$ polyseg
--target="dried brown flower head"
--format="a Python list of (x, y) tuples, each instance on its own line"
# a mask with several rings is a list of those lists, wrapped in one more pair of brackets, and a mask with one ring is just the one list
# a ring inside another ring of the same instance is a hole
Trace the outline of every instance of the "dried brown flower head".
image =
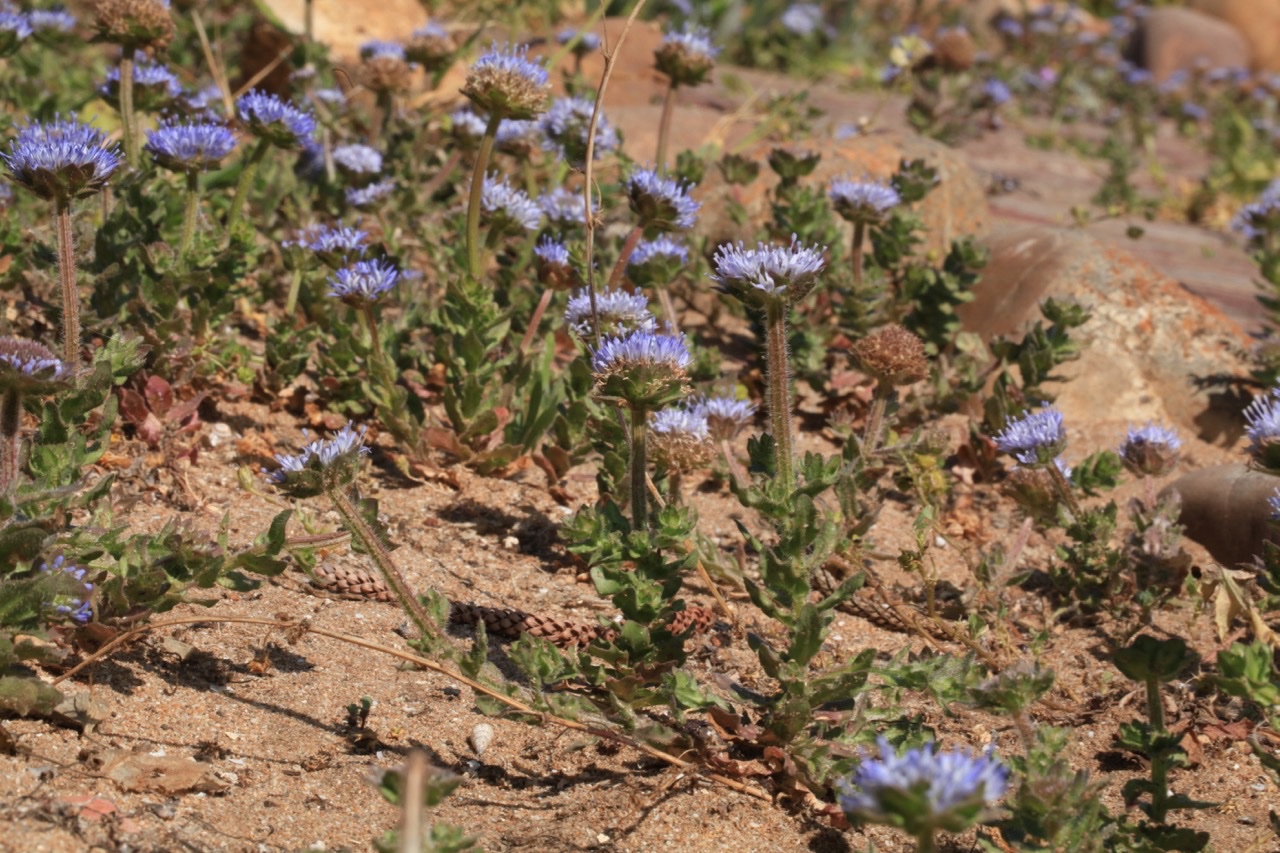
[(876, 379), (896, 386), (912, 384), (928, 376), (928, 364), (923, 343), (919, 337), (898, 324), (889, 324), (869, 334), (855, 343), (852, 349), (853, 358), (865, 372)]
[(94, 7), (95, 25), (102, 39), (129, 49), (159, 51), (167, 47), (174, 37), (175, 29), (169, 7), (160, 0), (97, 0)]
[(412, 67), (402, 59), (389, 55), (380, 55), (367, 58), (361, 66), (361, 78), (364, 85), (373, 92), (382, 93), (400, 94), (408, 91), (412, 81)]

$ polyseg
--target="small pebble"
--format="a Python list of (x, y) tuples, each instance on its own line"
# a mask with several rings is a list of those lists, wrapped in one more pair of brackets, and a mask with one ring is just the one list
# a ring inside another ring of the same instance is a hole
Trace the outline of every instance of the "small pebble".
[(503, 547), (507, 550), (518, 553), (520, 550), (520, 543), (517, 537), (508, 535), (502, 541)]

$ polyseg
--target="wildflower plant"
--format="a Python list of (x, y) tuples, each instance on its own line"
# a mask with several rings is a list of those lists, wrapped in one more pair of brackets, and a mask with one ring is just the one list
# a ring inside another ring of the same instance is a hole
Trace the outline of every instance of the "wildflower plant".
[(234, 231), (241, 219), (248, 194), (261, 163), (273, 147), (288, 150), (301, 149), (317, 129), (314, 114), (274, 95), (260, 90), (253, 90), (242, 96), (236, 102), (237, 116), (257, 142), (243, 164), (227, 223), (228, 232)]
[(231, 131), (221, 124), (205, 123), (167, 122), (149, 133), (145, 149), (159, 165), (183, 175), (186, 183), (186, 195), (181, 239), (178, 250), (179, 258), (185, 259), (194, 241), (199, 211), (200, 189), (200, 174), (218, 167), (235, 148), (236, 140)]
[(667, 142), (677, 89), (683, 86), (696, 86), (704, 82), (721, 50), (712, 42), (710, 31), (704, 28), (687, 25), (682, 29), (668, 31), (655, 52), (655, 66), (668, 80), (659, 127), (655, 159), (658, 173), (666, 170)]

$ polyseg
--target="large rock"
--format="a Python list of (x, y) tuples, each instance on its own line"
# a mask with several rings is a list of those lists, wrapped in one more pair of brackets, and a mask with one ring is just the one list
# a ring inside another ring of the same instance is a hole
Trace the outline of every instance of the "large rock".
[(1165, 7), (1150, 11), (1141, 21), (1135, 34), (1134, 53), (1137, 62), (1152, 73), (1157, 81), (1162, 81), (1178, 70), (1191, 70), (1201, 63), (1210, 68), (1239, 66), (1246, 67), (1251, 63), (1250, 45), (1233, 24), (1190, 9)]
[(1268, 500), (1280, 485), (1280, 476), (1252, 469), (1240, 464), (1225, 464), (1200, 469), (1182, 476), (1169, 485), (1165, 491), (1175, 490), (1181, 495), (1182, 509), (1179, 521), (1184, 525), (1186, 535), (1203, 546), (1218, 561), (1228, 567), (1251, 563), (1255, 555), (1261, 555), (1265, 539), (1276, 541), (1277, 535), (1269, 522), (1271, 511)]
[[(426, 22), (427, 14), (419, 0), (380, 0), (376, 3), (350, 3), (337, 0), (314, 0), (313, 13), (316, 39), (329, 46), (334, 55), (340, 60), (349, 61), (358, 56), (360, 44), (372, 39), (381, 39), (407, 41), (414, 30)], [(305, 32), (305, 0), (264, 0), (263, 7), (269, 10), (279, 24), (295, 34)]]
[(1230, 391), (1245, 369), (1233, 355), (1248, 344), (1242, 331), (1219, 310), (1124, 251), (1109, 247), (1078, 231), (1022, 225), (997, 225), (987, 243), (992, 256), (972, 301), (959, 312), (967, 328), (985, 336), (1019, 334), (1039, 316), (1039, 304), (1047, 297), (1076, 300), (1092, 309), (1091, 320), (1071, 334), (1080, 345), (1082, 355), (1057, 371), (1067, 381), (1049, 385), (1069, 420), (1083, 422), (1155, 420), (1193, 432), (1206, 441), (1229, 448), (1241, 436), (1240, 403)]
[[(1254, 66), (1280, 72), (1280, 0), (1190, 0), (1191, 8), (1232, 24), (1250, 45)], [(1244, 57), (1231, 65), (1242, 64)]]

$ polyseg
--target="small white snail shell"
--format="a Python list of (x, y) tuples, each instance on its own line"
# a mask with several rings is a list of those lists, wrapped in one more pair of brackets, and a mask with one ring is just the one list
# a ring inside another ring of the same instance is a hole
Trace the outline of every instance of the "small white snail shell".
[(493, 728), (490, 724), (482, 722), (474, 726), (471, 733), (468, 738), (468, 743), (478, 758), (483, 756), (486, 750), (492, 741), (495, 733)]

